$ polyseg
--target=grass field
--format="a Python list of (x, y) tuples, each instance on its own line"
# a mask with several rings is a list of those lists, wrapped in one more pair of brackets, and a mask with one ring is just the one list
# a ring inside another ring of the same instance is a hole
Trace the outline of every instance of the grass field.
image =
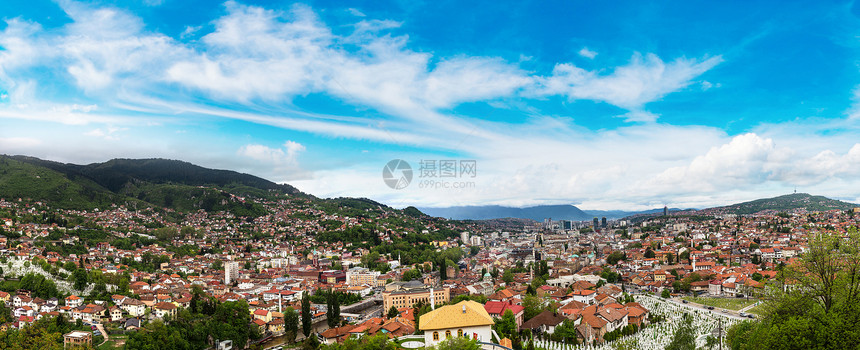
[(696, 297), (684, 297), (683, 299), (695, 303), (712, 306), (719, 308), (731, 310), (739, 310), (753, 304), (758, 301), (756, 299), (728, 298), (718, 298)]
[(764, 310), (763, 309), (764, 304), (760, 304), (748, 310), (747, 311), (747, 312), (758, 315), (761, 315)]

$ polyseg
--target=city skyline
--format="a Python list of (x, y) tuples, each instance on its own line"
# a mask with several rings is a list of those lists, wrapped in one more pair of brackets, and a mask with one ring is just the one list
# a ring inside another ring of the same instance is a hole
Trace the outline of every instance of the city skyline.
[[(604, 5), (585, 2), (557, 3), (354, 3), (347, 6), (328, 2), (182, 2), (174, 0), (147, 0), (108, 5), (104, 2), (48, 1), (0, 5), (5, 23), (0, 28), (0, 153), (19, 154), (72, 163), (100, 162), (113, 158), (175, 158), (207, 167), (235, 170), (290, 184), (317, 196), (367, 197), (396, 207), (419, 206), (573, 204), (586, 209), (642, 210), (664, 207), (703, 208), (800, 191), (860, 203), (860, 145), (858, 141), (860, 81), (857, 8), (851, 3), (784, 4), (775, 2), (754, 4), (681, 3)], [(422, 161), (475, 161), (474, 186), (464, 189), (419, 188)], [(392, 158), (409, 162), (416, 176), (406, 188), (392, 189), (383, 180), (383, 169)]]

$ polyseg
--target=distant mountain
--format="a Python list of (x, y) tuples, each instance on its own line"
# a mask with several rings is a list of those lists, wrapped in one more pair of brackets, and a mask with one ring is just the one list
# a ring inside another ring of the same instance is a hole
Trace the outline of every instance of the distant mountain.
[[(418, 208), (427, 215), (460, 220), (482, 220), (508, 218), (530, 219), (537, 221), (542, 221), (547, 218), (555, 220), (589, 221), (596, 217), (600, 218), (605, 217), (610, 220), (622, 218), (638, 214), (662, 212), (662, 208), (645, 211), (602, 211), (596, 210), (584, 211), (572, 205), (543, 205), (523, 208), (499, 206), (462, 206), (438, 208)], [(678, 211), (674, 207), (671, 211)]]
[(544, 205), (531, 207), (521, 208), (492, 205), (488, 206), (462, 206), (439, 208), (418, 208), (427, 215), (458, 220), (480, 220), (506, 218), (514, 218), (529, 219), (538, 221), (542, 221), (546, 218), (551, 218), (554, 220), (574, 220), (579, 221), (586, 220), (590, 220), (594, 217), (572, 205)]
[(82, 165), (61, 163), (23, 156), (0, 156), (0, 198), (27, 198), (48, 202), (54, 207), (74, 209), (104, 208), (113, 204), (124, 204), (130, 206), (150, 205), (184, 211), (192, 211), (202, 209), (209, 211), (227, 210), (241, 216), (259, 216), (265, 212), (261, 205), (238, 198), (247, 196), (262, 198), (273, 195), (284, 195), (307, 196), (291, 186), (279, 184), (257, 177), (232, 171), (210, 169), (177, 160), (155, 159), (115, 159), (107, 162)]
[(808, 211), (824, 211), (836, 209), (845, 210), (859, 206), (856, 204), (840, 201), (821, 196), (816, 196), (805, 193), (797, 193), (770, 198), (761, 199), (720, 207), (705, 209), (700, 211), (700, 213), (725, 213), (742, 215), (755, 213), (768, 210), (780, 212), (801, 209)]

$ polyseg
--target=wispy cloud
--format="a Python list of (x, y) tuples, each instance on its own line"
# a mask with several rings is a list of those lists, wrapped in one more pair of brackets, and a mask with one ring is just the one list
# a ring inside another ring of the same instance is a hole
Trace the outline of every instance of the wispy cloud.
[(597, 72), (583, 69), (569, 63), (556, 64), (552, 76), (542, 79), (539, 93), (564, 95), (572, 100), (581, 99), (605, 102), (632, 111), (640, 110), (645, 104), (655, 101), (671, 93), (687, 87), (697, 77), (722, 62), (722, 57), (716, 56), (700, 60), (680, 58), (668, 64), (654, 54), (641, 55), (637, 53), (633, 55), (628, 65), (616, 67), (610, 75), (601, 75)]

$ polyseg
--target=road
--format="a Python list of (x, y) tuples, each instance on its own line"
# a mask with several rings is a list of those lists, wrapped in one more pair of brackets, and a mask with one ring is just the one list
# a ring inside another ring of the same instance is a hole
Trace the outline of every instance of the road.
[(705, 308), (705, 305), (700, 304), (691, 302), (683, 303), (680, 298), (673, 298), (671, 299), (664, 299), (666, 300), (688, 308), (692, 310), (707, 311), (717, 315), (721, 315), (739, 320), (747, 320), (748, 318), (740, 316), (738, 311), (723, 309), (715, 307), (712, 311)]
[(109, 336), (105, 330), (103, 325), (99, 323), (100, 324), (95, 324), (96, 327), (101, 333), (104, 338), (104, 341), (100, 345), (104, 344), (105, 341), (106, 343), (109, 339)]

